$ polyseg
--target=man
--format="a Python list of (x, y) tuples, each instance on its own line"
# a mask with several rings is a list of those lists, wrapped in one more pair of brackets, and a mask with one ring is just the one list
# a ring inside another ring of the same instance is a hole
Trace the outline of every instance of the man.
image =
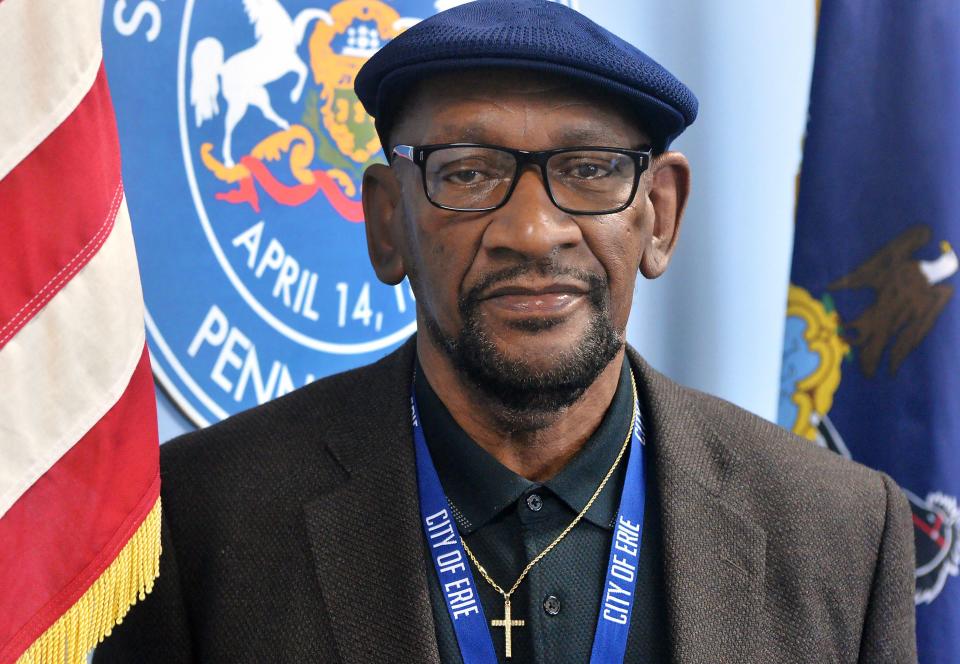
[(720, 400), (679, 387), (653, 370), (623, 342), (637, 272), (652, 280), (664, 272), (674, 249), (690, 182), (685, 157), (666, 148), (697, 114), (695, 97), (661, 66), (570, 9), (534, 0), (464, 4), (414, 26), (375, 55), (357, 76), (357, 93), (376, 122), (390, 164), (368, 169), (363, 190), (369, 253), (380, 280), (393, 284), (409, 278), (417, 298), (418, 336), (379, 363), (320, 381), (293, 394), (166, 445), (163, 450), (164, 549), (158, 585), (97, 653), (96, 661), (589, 662), (914, 662), (912, 536), (907, 502), (890, 479), (819, 449)]

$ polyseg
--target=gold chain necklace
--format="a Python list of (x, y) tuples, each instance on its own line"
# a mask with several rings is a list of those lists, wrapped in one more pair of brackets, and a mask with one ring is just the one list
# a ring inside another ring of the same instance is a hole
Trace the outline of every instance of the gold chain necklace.
[(512, 628), (525, 626), (525, 621), (521, 619), (513, 619), (511, 612), (511, 597), (534, 566), (559, 544), (564, 538), (582, 519), (597, 499), (622, 459), (627, 449), (637, 416), (636, 410), (637, 398), (636, 386), (631, 373), (631, 383), (634, 403), (633, 416), (624, 441), (615, 460), (585, 506), (565, 529), (544, 549), (527, 564), (508, 591), (504, 591), (494, 580), (472, 552), (461, 535), (461, 542), (465, 552), (484, 580), (504, 598), (504, 619), (490, 620), (491, 626), (505, 628), (505, 658), (512, 658)]

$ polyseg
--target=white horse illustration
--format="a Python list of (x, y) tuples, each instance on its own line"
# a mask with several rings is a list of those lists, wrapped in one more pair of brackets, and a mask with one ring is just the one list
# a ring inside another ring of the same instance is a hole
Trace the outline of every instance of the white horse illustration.
[(316, 18), (332, 26), (334, 21), (328, 11), (312, 8), (303, 10), (293, 20), (278, 0), (243, 0), (244, 9), (254, 29), (256, 44), (225, 59), (221, 42), (209, 36), (197, 42), (191, 56), (192, 79), (190, 91), (190, 101), (195, 111), (195, 122), (198, 127), (219, 112), (218, 95), (221, 91), (226, 102), (225, 133), (222, 150), (224, 165), (234, 166), (231, 150), (232, 133), (251, 105), (259, 109), (265, 118), (284, 130), (290, 126), (272, 107), (269, 94), (265, 86), (291, 72), (297, 73), (297, 81), (290, 95), (290, 100), (296, 104), (302, 94), (308, 70), (306, 65), (296, 52), (310, 22)]

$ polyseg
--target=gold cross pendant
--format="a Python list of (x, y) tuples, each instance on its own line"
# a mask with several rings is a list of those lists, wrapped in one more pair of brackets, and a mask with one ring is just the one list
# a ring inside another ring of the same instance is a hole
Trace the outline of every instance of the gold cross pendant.
[(511, 603), (509, 599), (505, 599), (504, 618), (500, 619), (491, 620), (491, 626), (496, 627), (501, 627), (505, 629), (505, 658), (512, 658), (512, 627), (524, 627), (525, 621), (520, 619), (516, 620), (511, 619)]

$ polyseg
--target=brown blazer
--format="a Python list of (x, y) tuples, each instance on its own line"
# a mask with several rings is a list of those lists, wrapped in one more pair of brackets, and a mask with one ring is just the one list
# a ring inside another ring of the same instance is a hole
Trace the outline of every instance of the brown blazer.
[[(152, 592), (97, 651), (94, 662), (255, 662), (434, 663), (439, 662), (427, 582), (428, 567), (419, 523), (409, 415), (409, 384), (415, 347), (411, 343), (375, 364), (316, 382), (285, 397), (162, 446), (164, 541), (160, 578)], [(685, 663), (862, 662), (871, 664), (915, 662), (912, 529), (907, 501), (889, 478), (812, 445), (724, 401), (678, 386), (630, 352), (642, 393), (661, 500), (665, 581), (672, 661)]]

